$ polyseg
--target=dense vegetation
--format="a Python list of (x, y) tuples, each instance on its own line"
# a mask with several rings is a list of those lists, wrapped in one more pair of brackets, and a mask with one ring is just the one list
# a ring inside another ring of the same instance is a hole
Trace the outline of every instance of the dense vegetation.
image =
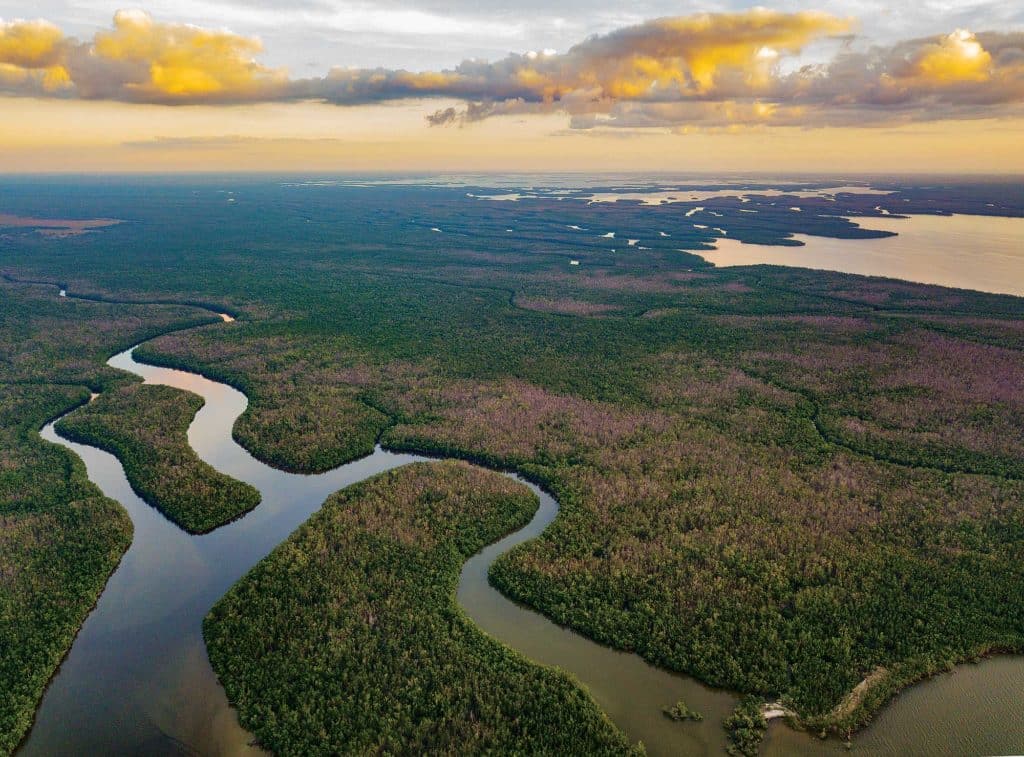
[(756, 757), (768, 725), (760, 709), (760, 704), (756, 697), (744, 697), (733, 712), (726, 720), (725, 726), (729, 739), (728, 753), (736, 757)]
[(249, 511), (260, 502), (259, 492), (251, 486), (223, 475), (198, 458), (187, 442), (187, 428), (204, 401), (198, 396), (169, 387), (128, 384), (102, 394), (97, 399), (61, 421), (56, 428), (65, 437), (107, 450), (118, 457), (133, 488), (144, 498), (189, 532), (204, 533)]
[(44, 688), (131, 539), (132, 524), (118, 503), (105, 497), (88, 481), (82, 462), (62, 448), (42, 441), (38, 432), (47, 421), (88, 400), (90, 388), (115, 387), (124, 375), (103, 366), (108, 355), (136, 341), (159, 332), (209, 320), (184, 308), (105, 305), (58, 300), (55, 287), (20, 286), (0, 282), (0, 574), (0, 754), (10, 753), (25, 734)]
[[(1024, 649), (1024, 340), (1022, 299), (845, 275), (764, 266), (715, 270), (694, 254), (714, 238), (687, 216), (696, 202), (650, 207), (621, 202), (602, 206), (551, 197), (507, 204), (465, 197), (475, 188), (288, 186), (265, 180), (230, 180), (237, 202), (227, 205), (214, 179), (139, 183), (144, 192), (98, 182), (70, 183), (55, 198), (45, 184), (21, 184), (11, 211), (126, 218), (129, 222), (70, 240), (48, 240), (25, 231), (0, 240), (5, 262), (24, 276), (55, 276), (97, 296), (219, 302), (247, 316), (229, 330), (209, 329), (159, 338), (138, 353), (146, 359), (191, 368), (244, 390), (251, 401), (234, 434), (260, 458), (293, 470), (318, 471), (369, 451), (379, 435), (390, 446), (464, 457), (524, 471), (550, 488), (563, 504), (560, 516), (542, 537), (511, 552), (494, 566), (491, 579), (507, 593), (587, 635), (711, 683), (780, 702), (810, 727), (848, 733), (910, 681), (987, 651)], [(907, 212), (1023, 213), (1024, 189), (1016, 185), (919, 188), (894, 186), (891, 197), (800, 198), (801, 214), (783, 197), (701, 201), (713, 224), (746, 241), (782, 242), (790, 232), (863, 236), (837, 213), (876, 215), (879, 201)]]
[(117, 503), (103, 497), (88, 481), (81, 463), (38, 439), (37, 431), (43, 420), (81, 400), (81, 392), (64, 386), (0, 386), (0, 440), (3, 464), (0, 476), (0, 651), (0, 753), (11, 752), (29, 726), (38, 698), (108, 576), (131, 540), (131, 523)]
[(678, 700), (677, 703), (669, 707), (663, 708), (664, 715), (674, 721), (700, 721), (704, 718), (700, 713), (693, 710), (688, 707), (684, 700)]
[(584, 692), (562, 672), (536, 666), (479, 631), (457, 606), (455, 592), (462, 563), (480, 548), (529, 521), (537, 502), (529, 490), (503, 476), (461, 463), (420, 463), (382, 475), (333, 495), (318, 513), (239, 582), (213, 609), (203, 625), (211, 660), (247, 728), (254, 732), (262, 745), (281, 755), (476, 753), (620, 754), (628, 750), (625, 740)]

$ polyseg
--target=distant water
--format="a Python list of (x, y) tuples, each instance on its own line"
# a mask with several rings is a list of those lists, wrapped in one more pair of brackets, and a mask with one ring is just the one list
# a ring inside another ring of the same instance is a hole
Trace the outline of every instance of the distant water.
[(852, 219), (862, 228), (898, 232), (896, 237), (851, 240), (801, 235), (793, 236), (805, 243), (803, 247), (753, 245), (726, 238), (718, 239), (717, 250), (699, 253), (717, 266), (770, 264), (829, 270), (863, 275), (882, 276), (929, 284), (1024, 296), (1024, 218), (964, 215), (944, 216), (917, 215), (906, 218), (872, 217)]

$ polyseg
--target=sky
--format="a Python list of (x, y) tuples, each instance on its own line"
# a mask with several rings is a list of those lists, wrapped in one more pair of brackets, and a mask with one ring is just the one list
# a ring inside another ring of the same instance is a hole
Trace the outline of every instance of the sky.
[(514, 4), (474, 0), (366, 2), (339, 0), (151, 0), (141, 8), (117, 0), (0, 0), (0, 172), (73, 171), (697, 171), (829, 173), (1024, 173), (1024, 3), (939, 0), (902, 3), (850, 0), (760, 7), (741, 2), (637, 2), (521, 0)]

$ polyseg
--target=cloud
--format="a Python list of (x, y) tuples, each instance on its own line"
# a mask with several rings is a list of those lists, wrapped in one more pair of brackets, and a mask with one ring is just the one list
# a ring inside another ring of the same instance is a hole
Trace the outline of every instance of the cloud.
[[(296, 78), (257, 62), (260, 40), (225, 31), (158, 22), (141, 11), (118, 11), (111, 26), (84, 43), (67, 37), (46, 21), (16, 21), (0, 25), (0, 92), (165, 104), (224, 103), (311, 100), (347, 106), (412, 98), (460, 99), (465, 105), (445, 108), (427, 117), (430, 126), (462, 125), (501, 115), (560, 112), (567, 114), (574, 129), (715, 128), (743, 125), (810, 126), (889, 124), (938, 119), (988, 117), (1020, 112), (1024, 103), (1024, 33), (954, 31), (949, 34), (860, 49), (851, 44), (854, 21), (812, 11), (793, 13), (758, 10), (655, 19), (591, 37), (560, 54), (550, 50), (510, 55), (496, 61), (468, 60), (448, 70), (416, 72), (384, 68), (334, 68), (324, 77)], [(810, 44), (831, 39), (836, 53), (827, 63), (799, 66), (799, 56)]]
[(142, 11), (123, 10), (116, 12), (111, 29), (98, 32), (88, 44), (65, 38), (57, 28), (44, 21), (17, 21), (0, 27), (0, 64), (7, 73), (6, 80), (0, 72), (0, 84), (20, 94), (44, 94), (59, 88), (84, 99), (101, 99), (151, 103), (250, 102), (287, 98), (290, 85), (286, 71), (265, 67), (254, 60), (263, 47), (258, 39), (188, 25), (159, 23)]
[[(263, 49), (259, 40), (221, 31), (215, 31), (189, 26), (156, 23), (148, 14), (137, 11), (120, 11), (114, 15), (114, 29), (97, 34), (85, 57), (101, 62), (101, 73), (117, 73), (116, 82), (118, 89), (113, 95), (150, 102), (201, 99), (245, 100), (271, 98), (279, 95), (287, 80), (287, 72), (267, 68), (255, 62), (254, 56)], [(90, 97), (105, 93), (94, 91), (84, 93)]]
[(71, 85), (68, 73), (61, 63), (66, 53), (67, 41), (58, 27), (44, 20), (16, 20), (9, 22), (0, 22), (0, 89), (20, 93), (44, 92), (51, 93)]
[(827, 65), (802, 69), (780, 79), (769, 97), (778, 107), (776, 117), (787, 117), (787, 113), (802, 115), (804, 122), (812, 125), (886, 123), (956, 118), (979, 118), (1019, 113), (1024, 100), (1024, 34), (990, 32), (977, 35), (965, 30), (957, 30), (951, 34), (902, 42), (890, 47), (874, 47), (864, 52), (843, 52)]
[(692, 96), (614, 98), (604, 107), (586, 109), (567, 107), (573, 128), (657, 128), (717, 127), (741, 125), (794, 126), (873, 126), (946, 119), (984, 118), (1018, 115), (1024, 110), (1024, 33), (973, 33), (960, 29), (951, 34), (902, 42), (892, 46), (856, 51), (844, 47), (830, 62), (781, 73), (777, 67), (765, 78), (743, 81), (719, 82), (714, 91)]
[(190, 136), (186, 137), (160, 136), (148, 139), (126, 141), (121, 143), (122, 147), (140, 150), (174, 151), (179, 150), (190, 152), (200, 149), (206, 149), (218, 152), (227, 149), (242, 147), (256, 147), (268, 145), (284, 145), (288, 146), (301, 145), (343, 145), (348, 144), (347, 140), (328, 137), (258, 137), (239, 135), (216, 135), (212, 136)]
[(713, 14), (653, 20), (604, 35), (592, 37), (561, 54), (550, 51), (513, 54), (498, 62), (466, 61), (452, 70), (418, 73), (381, 69), (336, 69), (312, 86), (311, 92), (328, 101), (343, 103), (368, 101), (396, 96), (453, 96), (476, 101), (522, 100), (533, 104), (593, 100), (656, 100), (708, 96), (739, 87), (753, 90), (769, 82), (780, 55), (797, 53), (809, 42), (823, 36), (848, 32), (852, 22), (817, 12), (785, 13), (759, 9), (737, 14)]
[(4, 23), (0, 21), (0, 61), (9, 65), (30, 68), (44, 68), (58, 64), (65, 37), (58, 27), (44, 20), (26, 21), (22, 19)]

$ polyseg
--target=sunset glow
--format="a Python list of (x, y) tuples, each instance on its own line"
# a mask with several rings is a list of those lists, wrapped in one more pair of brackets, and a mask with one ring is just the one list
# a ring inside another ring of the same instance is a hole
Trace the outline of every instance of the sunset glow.
[(0, 4), (9, 19), (0, 21), (0, 155), (7, 170), (247, 170), (532, 169), (587, 170), (644, 169), (741, 170), (759, 153), (763, 170), (868, 170), (1014, 172), (1024, 168), (1019, 142), (1024, 124), (1024, 32), (1012, 28), (989, 31), (956, 27), (943, 33), (877, 42), (863, 30), (864, 20), (842, 8), (789, 12), (759, 8), (635, 20), (585, 37), (566, 38), (565, 50), (520, 48), (503, 56), (467, 57), (441, 66), (408, 66), (397, 51), (393, 65), (319, 65), (323, 72), (300, 76), (294, 69), (295, 50), (276, 51), (262, 40), (258, 23), (213, 27), (133, 9), (117, 9), (109, 22), (77, 36), (64, 30), (59, 19), (23, 19)]

